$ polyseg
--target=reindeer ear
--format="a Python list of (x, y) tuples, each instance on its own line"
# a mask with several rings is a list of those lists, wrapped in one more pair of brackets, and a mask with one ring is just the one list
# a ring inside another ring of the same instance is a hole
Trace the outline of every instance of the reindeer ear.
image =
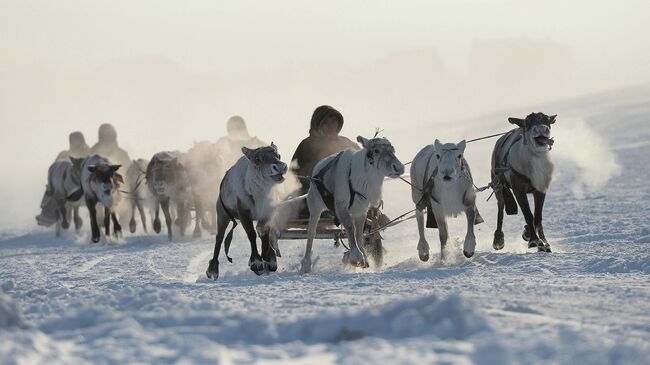
[(98, 170), (96, 165), (89, 165), (87, 168), (89, 172), (93, 173)]
[(254, 156), (254, 150), (251, 149), (243, 146), (241, 150), (243, 154), (249, 161), (252, 161)]
[(110, 167), (113, 172), (115, 172), (122, 166), (120, 165), (111, 165)]
[(558, 115), (553, 115), (548, 117), (549, 123), (550, 124), (554, 124), (556, 120), (555, 120), (557, 116)]
[(520, 127), (523, 127), (525, 124), (525, 120), (520, 118), (515, 118), (511, 117), (507, 119), (511, 124), (515, 124)]
[(437, 139), (434, 142), (434, 149), (438, 152), (440, 152), (442, 150), (442, 146), (441, 142)]
[(278, 152), (278, 148), (277, 147), (274, 143), (273, 141), (270, 146), (271, 147), (273, 148), (276, 153)]
[(363, 148), (366, 148), (368, 145), (369, 140), (361, 136), (358, 136), (356, 140), (361, 144)]
[(119, 173), (115, 173), (114, 176), (115, 180), (119, 182), (120, 183), (124, 184), (124, 182), (123, 178)]
[(457, 146), (461, 154), (463, 154), (465, 150), (466, 146), (466, 140), (463, 140), (457, 144)]

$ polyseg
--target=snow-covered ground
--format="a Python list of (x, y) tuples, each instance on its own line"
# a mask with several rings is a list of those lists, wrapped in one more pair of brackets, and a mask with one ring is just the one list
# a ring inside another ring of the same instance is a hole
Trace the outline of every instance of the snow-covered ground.
[[(640, 87), (542, 106), (533, 109), (560, 114), (554, 127), (556, 172), (545, 210), (545, 229), (554, 251), (551, 255), (529, 251), (520, 237), (523, 217), (505, 217), (506, 248), (501, 252), (493, 252), (491, 242), (496, 217), (494, 200), (485, 203), (488, 193), (481, 193), (479, 207), (486, 223), (477, 227), (477, 254), (469, 260), (462, 257), (463, 218), (452, 220), (450, 259), (440, 263), (437, 232), (428, 231), (433, 260), (424, 264), (417, 259), (415, 221), (409, 221), (384, 233), (388, 252), (384, 268), (361, 270), (343, 268), (340, 260), (343, 252), (328, 241), (318, 241), (314, 250), (319, 259), (311, 275), (299, 276), (296, 270), (305, 245), (303, 241), (281, 242), (282, 253), (277, 274), (257, 277), (246, 266), (249, 246), (240, 230), (232, 246), (233, 265), (222, 259), (220, 280), (211, 282), (204, 275), (214, 238), (181, 239), (169, 244), (164, 235), (132, 235), (117, 243), (90, 244), (86, 230), (83, 236), (55, 240), (52, 230), (34, 228), (28, 232), (2, 227), (0, 240), (0, 363), (113, 363), (330, 364), (337, 363), (554, 364), (650, 363), (650, 186), (650, 87)], [(408, 161), (420, 146), (436, 137), (470, 138), (509, 129), (504, 112), (478, 119), (451, 123), (447, 126), (394, 132), (403, 147), (397, 153)], [(467, 155), (479, 185), (487, 183), (491, 141), (469, 144)], [(386, 211), (393, 216), (412, 208), (407, 185), (397, 181), (386, 183)]]

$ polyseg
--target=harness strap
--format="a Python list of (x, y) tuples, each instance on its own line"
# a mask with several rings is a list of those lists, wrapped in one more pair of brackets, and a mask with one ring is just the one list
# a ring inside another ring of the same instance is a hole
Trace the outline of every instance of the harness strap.
[(349, 208), (353, 205), (354, 201), (355, 195), (359, 195), (360, 196), (364, 199), (367, 200), (367, 197), (361, 193), (357, 191), (353, 188), (351, 177), (351, 168), (350, 166), (349, 175), (349, 179), (348, 177), (350, 193), (351, 198), (350, 199)]
[(316, 174), (312, 177), (312, 181), (315, 183), (316, 187), (320, 194), (328, 210), (329, 210), (333, 213), (335, 212), (334, 197), (332, 193), (326, 188), (324, 183), (323, 178), (326, 172), (334, 166), (338, 161), (343, 153), (343, 151), (341, 151), (332, 159)]

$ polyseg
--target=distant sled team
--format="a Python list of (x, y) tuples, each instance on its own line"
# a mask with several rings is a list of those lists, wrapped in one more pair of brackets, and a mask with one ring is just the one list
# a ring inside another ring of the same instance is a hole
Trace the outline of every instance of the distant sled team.
[[(137, 219), (147, 233), (146, 210), (152, 215), (152, 228), (158, 234), (162, 229), (160, 214), (162, 208), (167, 236), (171, 242), (175, 230), (182, 237), (194, 219), (194, 237), (200, 237), (204, 229), (217, 235), (214, 250), (206, 272), (207, 277), (217, 280), (219, 273), (219, 257), (223, 242), (226, 258), (231, 262), (229, 251), (234, 229), (240, 221), (251, 245), (249, 268), (257, 274), (277, 271), (280, 239), (305, 239), (307, 244), (300, 268), (301, 274), (311, 272), (313, 264), (311, 256), (314, 238), (334, 238), (338, 247), (346, 238), (349, 243), (342, 262), (356, 267), (381, 266), (384, 250), (379, 232), (404, 221), (404, 215), (392, 220), (382, 213), (382, 186), (385, 178), (401, 178), (406, 167), (396, 156), (394, 148), (388, 139), (357, 137), (359, 145), (340, 135), (343, 124), (343, 115), (331, 106), (320, 106), (312, 115), (309, 137), (302, 141), (289, 165), (282, 162), (276, 144), (268, 145), (249, 135), (242, 117), (232, 117), (228, 122), (228, 135), (216, 143), (198, 142), (188, 152), (166, 151), (157, 153), (150, 159), (129, 160), (127, 152), (118, 148), (115, 129), (108, 124), (100, 127), (100, 142), (90, 150), (78, 131), (70, 135), (71, 150), (62, 152), (48, 170), (48, 183), (37, 221), (44, 226), (56, 225), (57, 237), (74, 222), (76, 232), (83, 226), (78, 207), (85, 205), (89, 211), (91, 242), (99, 242), (101, 235), (100, 222), (105, 235), (118, 237), (122, 235), (121, 218), (128, 217), (130, 233), (137, 232)], [(517, 128), (499, 135), (492, 154), (490, 186), (497, 200), (497, 222), (492, 246), (501, 251), (506, 241), (502, 230), (504, 214), (516, 215), (520, 209), (526, 221), (522, 236), (529, 246), (543, 252), (552, 252), (544, 232), (542, 216), (546, 194), (552, 180), (553, 168), (549, 153), (554, 143), (550, 133), (557, 116), (533, 113), (524, 118), (508, 118)], [(416, 251), (422, 261), (429, 261), (430, 248), (425, 235), (425, 228), (438, 228), (440, 243), (440, 256), (443, 260), (449, 235), (446, 219), (465, 213), (467, 227), (462, 252), (468, 259), (474, 255), (476, 247), (474, 225), (485, 222), (476, 207), (476, 186), (464, 154), (468, 142), (444, 143), (436, 139), (434, 143), (421, 149), (410, 165), (410, 184), (419, 237)], [(283, 186), (288, 173), (300, 180), (301, 187), (284, 194), (278, 194), (276, 186)], [(532, 211), (527, 195), (532, 193), (534, 204)], [(257, 245), (257, 235), (261, 237), (261, 252)]]

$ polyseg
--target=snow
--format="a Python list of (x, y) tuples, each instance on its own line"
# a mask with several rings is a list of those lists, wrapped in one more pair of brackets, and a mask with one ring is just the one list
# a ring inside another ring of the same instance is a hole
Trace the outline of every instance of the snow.
[[(520, 237), (523, 217), (505, 217), (506, 247), (495, 253), (491, 244), (496, 215), (495, 202), (481, 192), (477, 201), (486, 223), (476, 227), (477, 251), (472, 259), (463, 258), (464, 217), (450, 219), (450, 254), (440, 263), (437, 232), (429, 230), (426, 235), (431, 245), (431, 261), (422, 264), (417, 257), (417, 234), (414, 220), (385, 231), (387, 253), (384, 268), (356, 269), (342, 267), (342, 250), (326, 239), (315, 243), (314, 255), (319, 258), (310, 275), (297, 275), (305, 241), (280, 241), (283, 254), (276, 274), (258, 277), (247, 268), (248, 242), (239, 228), (231, 249), (234, 264), (221, 260), (219, 281), (206, 280), (204, 272), (212, 252), (213, 237), (177, 239), (171, 244), (164, 235), (130, 235), (121, 240), (90, 244), (86, 226), (82, 235), (55, 239), (53, 230), (20, 227), (0, 228), (0, 364), (62, 363), (122, 364), (126, 363), (313, 364), (401, 363), (488, 364), (642, 364), (650, 359), (650, 242), (648, 164), (650, 153), (650, 86), (560, 102), (533, 109), (558, 113), (558, 122), (554, 125), (556, 174), (545, 207), (545, 230), (555, 252), (546, 255), (528, 250)], [(414, 138), (396, 151), (406, 161), (425, 143), (443, 135), (469, 138), (508, 129), (503, 116), (511, 112), (449, 124), (447, 129), (423, 127), (415, 138), (412, 131), (395, 132), (395, 140)], [(491, 141), (468, 144), (466, 155), (478, 184), (488, 181)], [(385, 210), (393, 217), (411, 208), (409, 187), (399, 181), (386, 183)]]

